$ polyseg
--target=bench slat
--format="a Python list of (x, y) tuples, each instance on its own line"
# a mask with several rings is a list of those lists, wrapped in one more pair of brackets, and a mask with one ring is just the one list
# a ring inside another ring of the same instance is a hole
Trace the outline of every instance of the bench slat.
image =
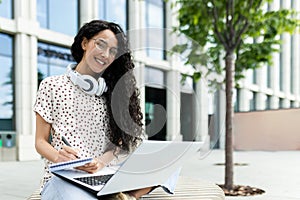
[[(167, 194), (163, 189), (159, 188), (155, 189), (151, 194), (146, 195), (141, 198), (141, 200), (186, 200), (190, 199), (197, 200), (199, 199), (204, 200), (224, 200), (225, 196), (223, 190), (215, 184), (202, 181), (185, 177), (180, 177), (177, 184), (174, 195)], [(39, 190), (37, 190), (26, 200), (40, 200), (41, 198), (39, 192)]]

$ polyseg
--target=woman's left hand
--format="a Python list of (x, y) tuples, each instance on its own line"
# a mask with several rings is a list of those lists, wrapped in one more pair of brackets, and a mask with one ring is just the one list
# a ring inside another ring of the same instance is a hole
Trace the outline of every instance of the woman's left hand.
[(105, 164), (98, 159), (95, 158), (94, 160), (89, 163), (86, 164), (82, 166), (76, 167), (76, 169), (84, 171), (90, 173), (94, 173), (100, 170), (105, 167)]

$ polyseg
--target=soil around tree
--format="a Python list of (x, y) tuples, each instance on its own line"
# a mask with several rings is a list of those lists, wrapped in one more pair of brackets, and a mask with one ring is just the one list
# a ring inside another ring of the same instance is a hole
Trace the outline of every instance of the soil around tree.
[(224, 192), (226, 197), (227, 196), (248, 196), (259, 195), (265, 193), (265, 191), (261, 189), (255, 187), (239, 185), (234, 185), (232, 190), (229, 190), (224, 187), (224, 184), (218, 184), (218, 185)]
[[(234, 184), (233, 189), (229, 190), (225, 188), (224, 184), (216, 184), (224, 191), (226, 197), (227, 196), (249, 196), (260, 195), (264, 193), (265, 193), (265, 191), (261, 189), (255, 187), (240, 185), (235, 185)], [(234, 163), (234, 166), (248, 166), (248, 164), (246, 163)], [(222, 166), (226, 164), (224, 163), (217, 163), (214, 165), (217, 165)]]

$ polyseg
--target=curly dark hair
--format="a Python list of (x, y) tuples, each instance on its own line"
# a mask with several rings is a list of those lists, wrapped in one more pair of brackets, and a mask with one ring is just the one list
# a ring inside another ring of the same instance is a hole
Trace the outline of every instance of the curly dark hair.
[(128, 40), (121, 27), (115, 23), (102, 20), (94, 20), (83, 25), (74, 39), (74, 42), (71, 47), (71, 52), (73, 57), (78, 64), (81, 60), (84, 53), (81, 44), (84, 38), (89, 40), (100, 32), (107, 29), (111, 30), (116, 36), (118, 43), (118, 52), (115, 59), (109, 67), (105, 71), (102, 76), (105, 79), (108, 89), (104, 95), (107, 100), (107, 107), (110, 120), (110, 131), (109, 138), (112, 144), (107, 148), (111, 149), (118, 146), (125, 152), (129, 152), (139, 144), (143, 133), (142, 125), (142, 120), (143, 116), (140, 107), (139, 92), (136, 86), (136, 81), (133, 72), (134, 65), (132, 56), (129, 47)]

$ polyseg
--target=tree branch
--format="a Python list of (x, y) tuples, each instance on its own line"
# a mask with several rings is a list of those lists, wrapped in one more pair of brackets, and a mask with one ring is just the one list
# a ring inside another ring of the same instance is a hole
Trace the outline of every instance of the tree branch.
[(253, 5), (253, 1), (255, 0), (250, 0), (248, 11), (249, 9), (249, 12), (252, 7)]
[(213, 7), (213, 16), (214, 22), (213, 20), (214, 31), (217, 37), (223, 45), (224, 45), (225, 49), (229, 49), (228, 42), (227, 44), (228, 39), (228, 37), (227, 39), (225, 34), (225, 39), (219, 31), (217, 26), (218, 16), (218, 12), (216, 7), (214, 3), (214, 1), (212, 1)]
[[(262, 0), (260, 0), (256, 7), (255, 8), (256, 11), (261, 5), (262, 3)], [(253, 0), (252, 1), (253, 3)]]
[[(240, 44), (241, 40), (241, 38), (242, 34), (246, 31), (249, 26), (249, 19), (248, 19), (242, 15), (240, 14), (236, 23), (234, 24), (236, 25), (240, 24), (240, 23), (243, 19), (245, 22), (243, 26), (240, 30), (236, 31), (238, 32), (237, 36), (235, 40), (235, 44), (234, 47), (236, 47)], [(251, 10), (253, 6), (254, 0), (250, 0), (248, 9), (249, 11)], [(256, 5), (254, 9), (256, 10), (261, 6), (262, 0), (259, 0), (258, 4)]]
[(246, 31), (249, 26), (249, 22), (248, 19), (245, 18), (245, 23), (243, 27), (239, 30), (237, 36), (235, 40), (235, 43), (233, 47), (235, 48), (236, 46), (240, 44), (242, 34)]
[(229, 32), (229, 36), (228, 34), (229, 42), (228, 40), (229, 46), (233, 46), (233, 44), (235, 36), (235, 32), (233, 24), (234, 8), (234, 0), (228, 0), (227, 9), (226, 14), (227, 12), (227, 17), (226, 15), (227, 21), (227, 25)]

